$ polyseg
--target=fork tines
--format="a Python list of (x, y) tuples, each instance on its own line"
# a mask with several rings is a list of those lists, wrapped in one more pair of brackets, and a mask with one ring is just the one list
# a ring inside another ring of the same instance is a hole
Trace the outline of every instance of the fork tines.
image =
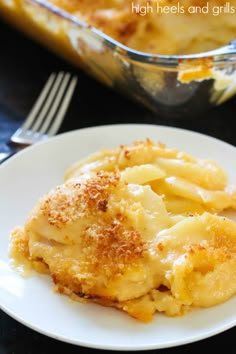
[(26, 144), (32, 144), (40, 140), (44, 137), (49, 137), (55, 135), (59, 129), (69, 104), (73, 94), (77, 81), (77, 77), (65, 72), (59, 72), (58, 74), (54, 73), (51, 74), (38, 98), (22, 126), (15, 132), (11, 138), (11, 142)]

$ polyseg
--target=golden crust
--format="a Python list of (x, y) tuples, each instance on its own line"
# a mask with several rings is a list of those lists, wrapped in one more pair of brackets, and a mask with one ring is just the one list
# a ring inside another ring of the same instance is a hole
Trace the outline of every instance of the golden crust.
[[(183, 54), (188, 54), (206, 51), (222, 46), (230, 42), (236, 36), (236, 11), (230, 13), (224, 0), (215, 0), (211, 1), (203, 0), (125, 0), (99, 0), (95, 1), (89, 0), (50, 0), (51, 2), (64, 9), (91, 25), (97, 28), (119, 42), (129, 47), (143, 52), (170, 55)], [(230, 5), (235, 10), (236, 4), (235, 0), (231, 0)], [(190, 8), (196, 8), (195, 12)], [(206, 10), (202, 13), (201, 9)]]
[(47, 218), (50, 224), (60, 228), (66, 224), (70, 223), (79, 218), (85, 217), (95, 212), (106, 212), (109, 196), (112, 190), (117, 184), (119, 179), (116, 175), (99, 174), (87, 180), (83, 183), (75, 181), (69, 181), (67, 184), (56, 187), (56, 189), (43, 200), (40, 207), (41, 211)]

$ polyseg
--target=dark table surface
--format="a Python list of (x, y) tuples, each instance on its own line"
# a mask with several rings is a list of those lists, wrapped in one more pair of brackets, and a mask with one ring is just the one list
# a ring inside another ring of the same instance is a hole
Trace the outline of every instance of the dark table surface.
[[(167, 118), (156, 115), (105, 87), (76, 68), (72, 66), (0, 21), (0, 36), (1, 40), (0, 53), (0, 149), (4, 147), (8, 138), (24, 119), (35, 100), (41, 88), (51, 72), (61, 70), (69, 70), (77, 74), (79, 78), (76, 91), (60, 131), (63, 132), (89, 126), (120, 123), (149, 123), (179, 127), (200, 132), (221, 139), (236, 146), (236, 97), (219, 107), (214, 108), (198, 117), (189, 117), (185, 119)], [(0, 311), (0, 354), (45, 354), (63, 352), (70, 354), (88, 352), (88, 349), (61, 342), (38, 333), (24, 326)], [(234, 341), (236, 334), (236, 329), (234, 328), (212, 337), (198, 342), (177, 347), (158, 350), (159, 354), (179, 354), (209, 352), (213, 352), (222, 347), (228, 354), (236, 352)], [(94, 352), (99, 350), (90, 349)]]

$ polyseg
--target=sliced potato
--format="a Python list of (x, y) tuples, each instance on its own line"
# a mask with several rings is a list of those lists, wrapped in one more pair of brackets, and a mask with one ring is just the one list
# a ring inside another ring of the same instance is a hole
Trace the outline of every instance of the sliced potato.
[(168, 196), (167, 194), (163, 200), (166, 206), (167, 211), (173, 214), (181, 214), (186, 215), (201, 214), (208, 210), (206, 206), (202, 205), (202, 204), (189, 199), (182, 198), (177, 196)]
[(215, 191), (211, 191), (200, 187), (193, 183), (192, 183), (185, 179), (178, 177), (167, 177), (160, 181), (156, 181), (152, 184), (152, 188), (156, 193), (166, 195), (172, 195), (181, 197), (201, 204), (205, 206), (213, 211), (219, 212), (225, 209), (230, 208), (235, 208), (235, 203), (234, 199), (231, 194), (223, 190)]
[(143, 164), (145, 165), (141, 165), (127, 168), (121, 172), (121, 178), (126, 182), (129, 184), (138, 184), (142, 185), (154, 180), (156, 180), (165, 177), (165, 174), (163, 170), (157, 166), (150, 164)]
[(156, 161), (158, 166), (164, 170), (168, 176), (175, 176), (184, 178), (191, 182), (195, 183), (201, 187), (211, 190), (219, 190), (225, 188), (227, 184), (227, 178), (226, 173), (215, 161), (209, 160), (197, 160), (197, 162), (187, 162), (183, 160), (177, 159), (172, 159), (158, 158)]

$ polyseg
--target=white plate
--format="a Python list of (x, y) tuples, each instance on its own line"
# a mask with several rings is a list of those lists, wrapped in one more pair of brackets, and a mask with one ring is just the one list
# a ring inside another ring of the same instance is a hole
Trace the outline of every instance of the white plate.
[(75, 161), (103, 147), (109, 148), (147, 138), (165, 143), (170, 147), (186, 151), (196, 156), (215, 159), (225, 168), (229, 175), (230, 182), (236, 181), (236, 148), (219, 140), (196, 133), (180, 129), (151, 125), (136, 125), (114, 125), (89, 128), (63, 134), (44, 142), (26, 149), (3, 164), (0, 168), (0, 224), (1, 228), (0, 247), (0, 305), (3, 311), (27, 326), (41, 333), (63, 341), (92, 348), (122, 350), (143, 350), (170, 347), (197, 341), (219, 333), (234, 326), (236, 322), (236, 296), (222, 305), (206, 309), (196, 310), (183, 317), (170, 318), (156, 313), (153, 323), (144, 324), (117, 310), (93, 304), (86, 304), (74, 303), (65, 296), (56, 294), (52, 290), (52, 283), (49, 277), (37, 275), (33, 277), (24, 278), (10, 268), (8, 256), (9, 234), (13, 227), (23, 224), (30, 210), (40, 197), (52, 187), (61, 182), (64, 170)]

